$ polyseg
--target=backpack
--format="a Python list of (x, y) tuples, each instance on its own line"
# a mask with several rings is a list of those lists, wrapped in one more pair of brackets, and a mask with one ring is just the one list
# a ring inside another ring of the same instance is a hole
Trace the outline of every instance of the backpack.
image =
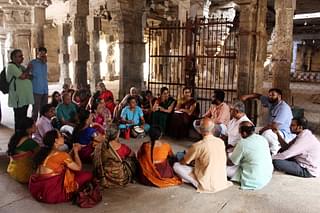
[[(12, 81), (16, 79), (14, 76), (11, 78), (10, 82), (7, 82), (6, 75), (6, 67), (4, 67), (0, 74), (0, 91), (4, 94), (8, 94), (9, 90), (9, 87)], [(16, 86), (15, 89), (16, 91)]]

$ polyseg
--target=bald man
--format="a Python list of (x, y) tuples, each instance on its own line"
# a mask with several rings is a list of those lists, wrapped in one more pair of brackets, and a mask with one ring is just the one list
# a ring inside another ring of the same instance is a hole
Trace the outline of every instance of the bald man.
[(231, 156), (228, 161), (228, 165), (227, 171), (228, 177), (230, 177), (232, 181), (239, 182), (241, 189), (249, 189), (253, 190), (262, 188), (271, 180), (272, 176), (273, 168), (271, 156), (268, 141), (264, 137), (254, 133), (255, 128), (251, 122), (247, 121), (242, 121), (239, 126), (239, 131), (242, 138), (236, 145)]
[(77, 111), (77, 106), (72, 102), (71, 97), (69, 94), (70, 93), (64, 93), (62, 97), (63, 102), (57, 106), (56, 110), (56, 114), (61, 126), (65, 125), (76, 126), (75, 121), (76, 121)]
[[(202, 140), (194, 144), (187, 150), (186, 154), (182, 160), (178, 163), (174, 163), (174, 170), (182, 179), (185, 183), (189, 183), (193, 185), (197, 190), (197, 192), (201, 192), (212, 193), (226, 189), (233, 184), (227, 180), (226, 169), (226, 161), (225, 146), (223, 141), (219, 138), (215, 137), (212, 133), (215, 126), (211, 118), (205, 118), (201, 120), (200, 127), (200, 131), (203, 138)], [(194, 166), (189, 165), (194, 161)]]

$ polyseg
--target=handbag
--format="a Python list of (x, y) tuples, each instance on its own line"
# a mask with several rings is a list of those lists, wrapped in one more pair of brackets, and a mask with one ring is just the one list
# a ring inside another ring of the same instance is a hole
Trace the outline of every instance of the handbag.
[(98, 184), (94, 182), (89, 182), (76, 194), (75, 203), (81, 208), (91, 208), (98, 204), (102, 199), (102, 194), (100, 188)]

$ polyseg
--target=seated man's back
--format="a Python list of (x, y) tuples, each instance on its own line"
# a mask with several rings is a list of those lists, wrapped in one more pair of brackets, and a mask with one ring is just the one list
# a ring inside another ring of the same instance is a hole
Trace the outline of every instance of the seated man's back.
[(211, 135), (206, 136), (200, 141), (192, 145), (186, 154), (184, 158), (187, 163), (191, 163), (191, 161), (195, 160), (194, 174), (199, 183), (198, 191), (210, 192), (214, 192), (222, 190), (233, 184), (227, 181), (226, 168), (226, 160), (225, 147), (224, 142), (220, 139)]
[(240, 182), (242, 189), (259, 189), (263, 187), (271, 180), (272, 176), (273, 168), (271, 156), (268, 143), (266, 139), (262, 136), (256, 134), (252, 134), (252, 135), (246, 138), (241, 139), (237, 144), (230, 158), (230, 159), (235, 165), (239, 166), (237, 172), (232, 178), (233, 182), (234, 181)]

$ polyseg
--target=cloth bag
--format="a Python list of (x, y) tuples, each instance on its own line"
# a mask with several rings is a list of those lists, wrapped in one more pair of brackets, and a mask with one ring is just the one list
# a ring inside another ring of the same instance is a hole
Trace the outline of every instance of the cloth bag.
[(76, 195), (76, 197), (74, 203), (75, 203), (81, 208), (91, 208), (97, 205), (102, 199), (102, 194), (100, 188), (98, 184), (94, 182), (93, 182), (85, 185)]

